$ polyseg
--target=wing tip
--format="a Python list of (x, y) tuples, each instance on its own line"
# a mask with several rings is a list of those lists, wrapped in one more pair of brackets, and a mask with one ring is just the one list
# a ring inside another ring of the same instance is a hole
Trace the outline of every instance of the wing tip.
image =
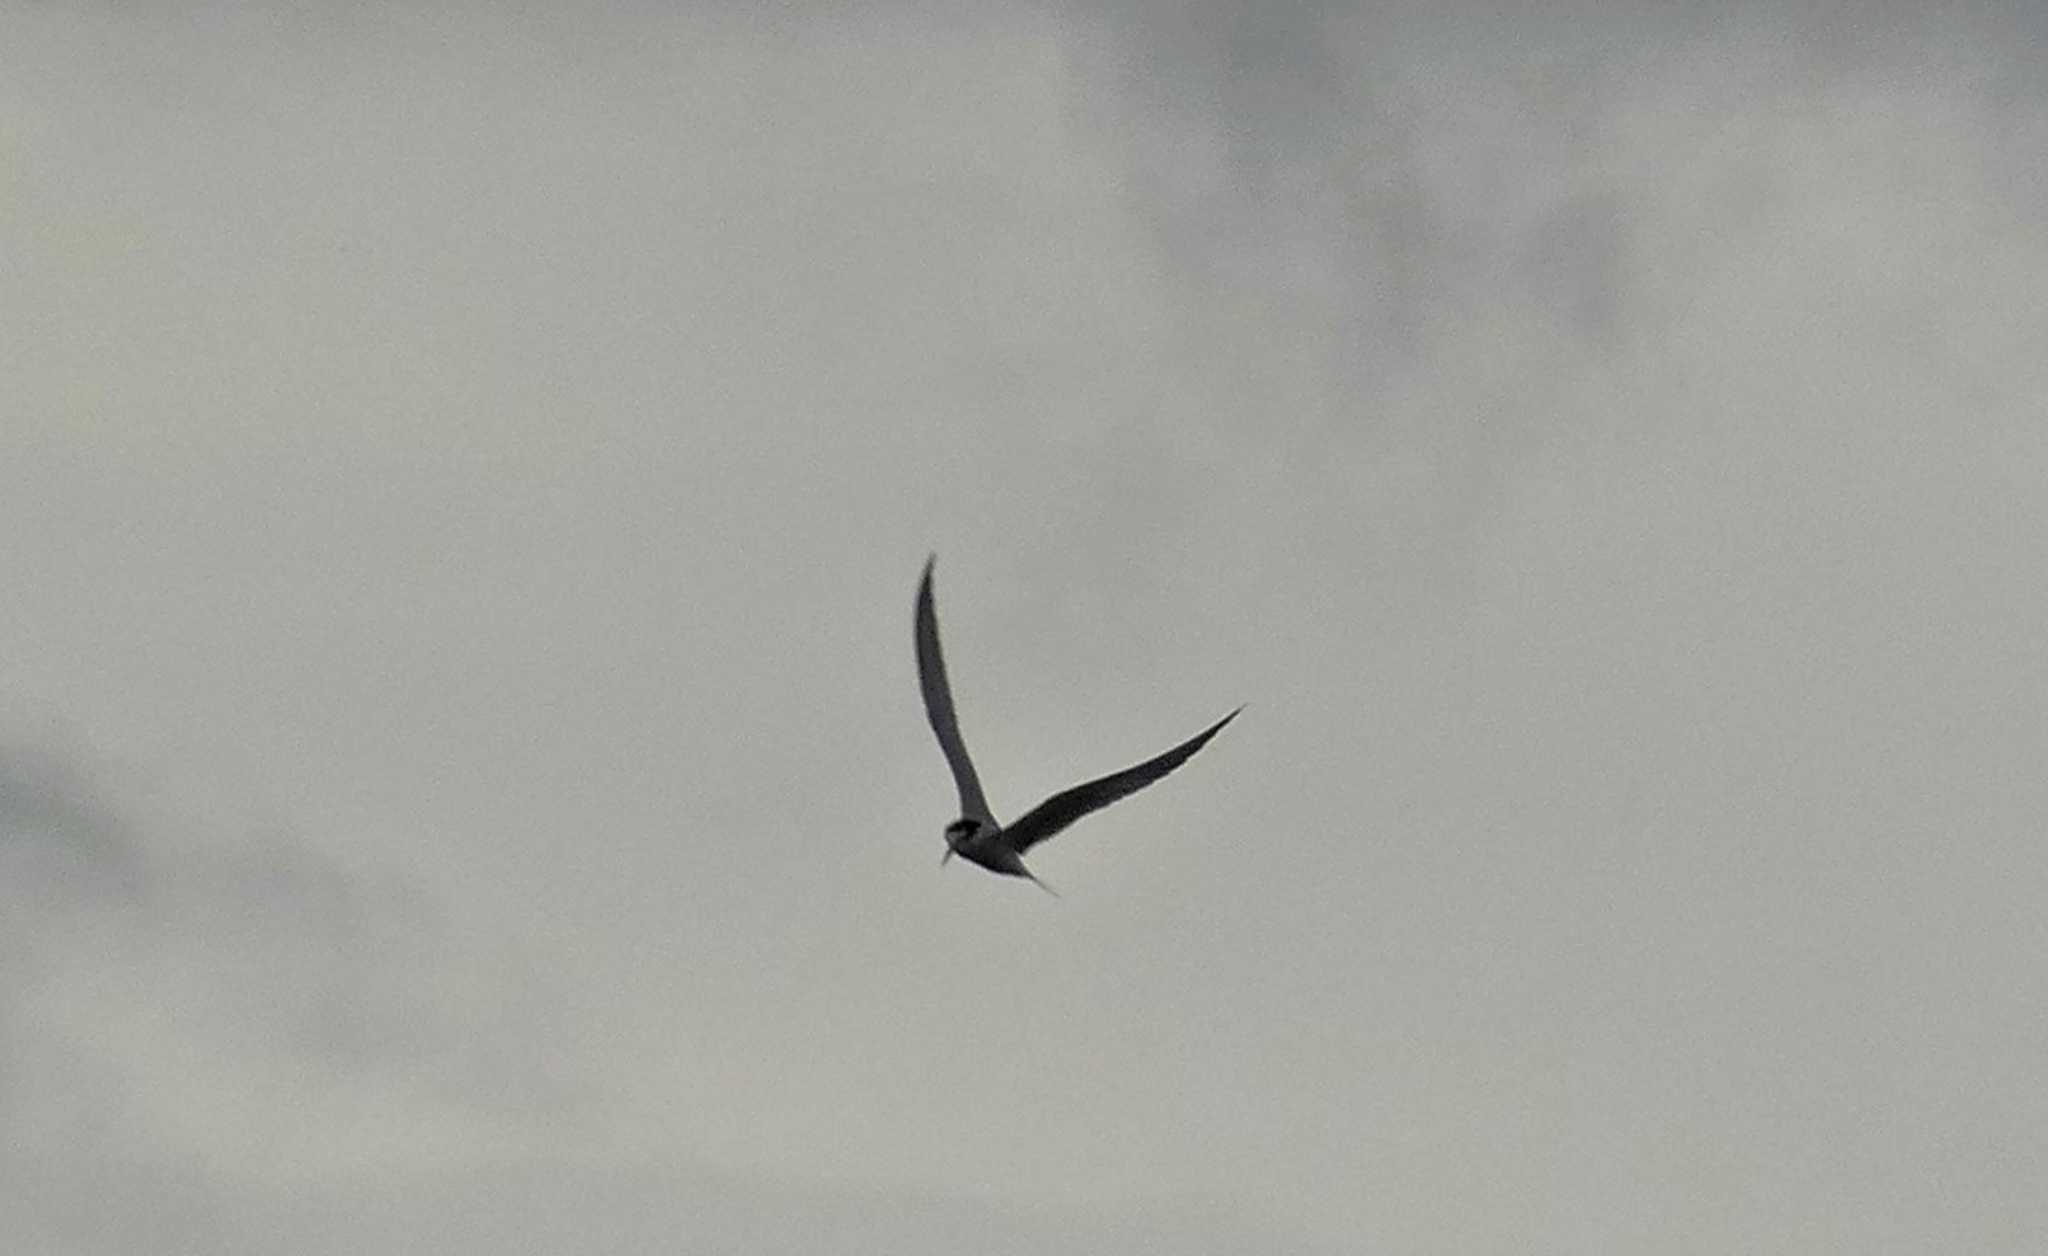
[(1241, 704), (1193, 738), (1186, 746), (1189, 757), (1206, 745), (1244, 710), (1247, 704)]

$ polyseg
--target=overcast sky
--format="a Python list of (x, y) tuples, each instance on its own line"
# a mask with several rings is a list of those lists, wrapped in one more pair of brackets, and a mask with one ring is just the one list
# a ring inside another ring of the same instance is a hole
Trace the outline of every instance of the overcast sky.
[[(2048, 584), (2048, 23), (2037, 4), (1727, 6), (1402, 4), (832, 5), (0, 4), (0, 1215), (37, 1253), (694, 1252), (1837, 1253), (2036, 1250), (2048, 1228)], [(931, 550), (960, 718), (999, 815), (1168, 747), (1244, 701), (1248, 711), (1176, 776), (1032, 853), (1063, 899), (938, 858), (956, 801), (918, 702), (909, 626), (916, 573)]]

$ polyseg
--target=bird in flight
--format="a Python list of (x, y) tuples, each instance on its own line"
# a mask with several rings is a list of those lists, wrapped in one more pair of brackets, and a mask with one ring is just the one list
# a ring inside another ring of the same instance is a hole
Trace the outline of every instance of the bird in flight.
[(1035, 845), (1055, 835), (1086, 816), (1132, 794), (1166, 776), (1190, 758), (1242, 710), (1241, 706), (1187, 741), (1145, 762), (1054, 794), (1008, 826), (1000, 824), (990, 810), (958, 726), (940, 646), (932, 583), (935, 555), (927, 561), (919, 587), (915, 612), (915, 644), (922, 695), (927, 715), (955, 781), (962, 815), (945, 827), (946, 852), (941, 865), (956, 854), (997, 874), (1027, 878), (1050, 892), (1054, 892), (1022, 863), (1022, 855)]

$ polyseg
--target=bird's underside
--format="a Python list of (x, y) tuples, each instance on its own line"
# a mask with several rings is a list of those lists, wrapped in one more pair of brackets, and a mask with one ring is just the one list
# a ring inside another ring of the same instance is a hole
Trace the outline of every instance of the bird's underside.
[(962, 816), (946, 828), (947, 859), (956, 854), (996, 873), (1027, 878), (1044, 886), (1022, 863), (1022, 854), (1088, 815), (1153, 784), (1186, 762), (1242, 710), (1241, 706), (1187, 741), (1147, 761), (1054, 794), (1007, 826), (999, 824), (990, 809), (959, 730), (940, 645), (932, 589), (933, 558), (927, 562), (918, 591), (915, 616), (915, 642), (921, 688), (928, 718), (954, 778)]

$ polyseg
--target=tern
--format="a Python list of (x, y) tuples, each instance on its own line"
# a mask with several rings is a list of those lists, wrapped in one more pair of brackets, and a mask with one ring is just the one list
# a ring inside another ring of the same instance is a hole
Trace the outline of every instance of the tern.
[(960, 732), (941, 651), (933, 595), (934, 555), (926, 561), (915, 608), (915, 644), (922, 695), (927, 715), (958, 789), (961, 817), (945, 826), (946, 851), (941, 866), (956, 854), (997, 874), (1029, 879), (1051, 893), (1056, 893), (1023, 864), (1022, 854), (1086, 816), (1132, 794), (1166, 776), (1187, 761), (1242, 710), (1242, 705), (1197, 735), (1152, 759), (1052, 795), (1008, 826), (1000, 824), (991, 811)]

